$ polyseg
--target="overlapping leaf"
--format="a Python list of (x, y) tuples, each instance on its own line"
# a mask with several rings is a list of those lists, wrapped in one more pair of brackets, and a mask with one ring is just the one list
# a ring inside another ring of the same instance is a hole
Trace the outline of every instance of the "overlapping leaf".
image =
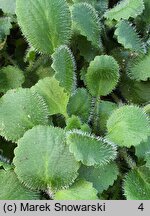
[(130, 78), (135, 80), (138, 81), (147, 81), (150, 77), (150, 71), (149, 67), (150, 63), (150, 51), (148, 54), (144, 55), (141, 56), (134, 59), (133, 61), (129, 62), (128, 67), (128, 71)]
[(124, 193), (127, 199), (130, 200), (150, 200), (150, 169), (149, 169), (145, 167), (141, 167), (141, 168), (133, 170), (130, 171), (126, 176), (124, 184)]
[(150, 128), (148, 116), (144, 113), (143, 109), (136, 106), (130, 105), (126, 105), (122, 107), (121, 107), (113, 112), (111, 116), (109, 118), (107, 122), (107, 127), (108, 131), (107, 138), (109, 139), (120, 146), (124, 146), (128, 147), (135, 146), (140, 144), (140, 142), (145, 141), (148, 139), (149, 133), (149, 126)]
[(52, 56), (53, 61), (52, 68), (55, 70), (56, 74), (55, 76), (58, 81), (59, 81), (61, 86), (62, 86), (70, 93), (74, 92), (76, 87), (76, 79), (75, 68), (76, 70), (75, 61), (73, 55), (70, 49), (66, 46), (60, 46), (55, 52)]
[(37, 92), (38, 94), (42, 96), (47, 104), (49, 112), (50, 115), (57, 114), (59, 113), (64, 115), (67, 116), (67, 111), (66, 111), (69, 98), (68, 94), (65, 92), (63, 87), (60, 87), (59, 82), (53, 77), (46, 77), (46, 78), (39, 80), (39, 81), (36, 85), (31, 88), (33, 92)]
[(71, 17), (70, 13), (69, 8), (65, 0), (33, 0), (35, 1), (30, 0), (26, 1), (27, 0), (16, 0), (16, 11), (18, 22), (21, 28), (23, 33), (26, 37), (28, 41), (32, 44), (35, 49), (41, 52), (48, 54), (52, 54), (55, 48), (59, 46), (64, 44), (68, 44), (69, 41), (71, 36)]
[(82, 88), (78, 88), (72, 96), (70, 97), (69, 102), (67, 108), (67, 112), (68, 110), (69, 115), (76, 115), (80, 117), (83, 121), (87, 122), (90, 112), (91, 100), (91, 98), (89, 94), (86, 89)]
[(136, 52), (143, 53), (145, 52), (144, 43), (142, 43), (142, 42), (136, 31), (131, 25), (129, 22), (123, 20), (121, 21), (117, 24), (117, 28), (115, 32), (116, 37), (117, 35), (118, 42), (124, 46), (124, 48), (129, 49)]
[(77, 176), (77, 170), (79, 169), (79, 165), (72, 154), (69, 151), (68, 145), (65, 142), (65, 132), (60, 128), (55, 128), (51, 126), (37, 126), (32, 129), (26, 132), (23, 137), (18, 142), (18, 146), (15, 150), (15, 157), (14, 159), (15, 171), (20, 181), (27, 185), (30, 188), (46, 189), (50, 188), (54, 190), (59, 189), (63, 187), (71, 185)]
[(72, 7), (72, 12), (73, 28), (78, 31), (79, 31), (81, 35), (85, 36), (95, 47), (100, 48), (102, 47), (100, 35), (101, 31), (101, 27), (97, 11), (93, 8), (91, 4), (85, 3), (77, 3), (79, 4), (74, 4)]
[(0, 200), (33, 200), (38, 199), (40, 198), (39, 193), (35, 192), (32, 191), (28, 189), (23, 185), (20, 182), (17, 178), (17, 177), (13, 170), (6, 171), (4, 170), (0, 170)]
[(113, 144), (109, 143), (101, 138), (93, 136), (87, 133), (85, 133), (79, 130), (74, 130), (72, 131), (67, 133), (67, 144), (68, 142), (70, 152), (73, 153), (77, 161), (81, 161), (84, 165), (90, 166), (95, 165), (101, 165), (106, 164), (110, 161), (115, 159), (117, 152), (116, 153), (116, 148)]
[(114, 163), (109, 163), (111, 164), (104, 165), (97, 167), (91, 167), (81, 166), (80, 170), (79, 171), (79, 177), (84, 179), (88, 181), (93, 183), (93, 185), (97, 190), (100, 194), (101, 193), (105, 190), (107, 190), (109, 186), (113, 185), (114, 181), (116, 180), (119, 173), (119, 171), (117, 165)]
[(58, 200), (94, 200), (98, 199), (97, 194), (97, 192), (95, 188), (94, 189), (92, 183), (82, 180), (80, 180), (78, 181), (69, 188), (70, 189), (58, 191), (55, 195), (55, 199)]
[(24, 74), (23, 73), (19, 68), (11, 66), (6, 66), (8, 67), (3, 67), (0, 71), (0, 92), (4, 93), (8, 90), (16, 88), (21, 87), (25, 80)]
[(107, 11), (105, 11), (107, 12), (103, 15), (107, 18), (111, 20), (115, 19), (116, 20), (118, 21), (122, 19), (129, 19), (130, 17), (135, 18), (142, 13), (145, 7), (144, 8), (144, 4), (143, 0), (124, 0), (122, 1), (121, 1), (113, 8)]
[(47, 107), (43, 100), (38, 94), (34, 93), (32, 93), (30, 89), (21, 89), (21, 88), (17, 90), (11, 90), (6, 93), (0, 100), (0, 135), (5, 137), (5, 139), (14, 141), (14, 142), (21, 138), (25, 132), (26, 131), (36, 125), (40, 124), (44, 125), (48, 123), (48, 112)]

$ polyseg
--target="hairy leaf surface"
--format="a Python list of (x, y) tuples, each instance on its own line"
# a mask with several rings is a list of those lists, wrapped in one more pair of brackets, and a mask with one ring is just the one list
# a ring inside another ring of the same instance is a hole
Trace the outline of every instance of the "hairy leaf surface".
[(144, 4), (143, 0), (123, 0), (118, 3), (120, 4), (118, 4), (113, 8), (107, 11), (105, 11), (107, 12), (103, 15), (107, 18), (111, 20), (115, 19), (115, 20), (119, 21), (121, 19), (129, 19), (130, 17), (135, 18), (142, 13), (145, 7), (144, 8)]
[(48, 113), (47, 107), (46, 105), (42, 98), (36, 93), (32, 93), (30, 89), (21, 89), (21, 88), (17, 90), (11, 90), (6, 93), (0, 100), (0, 135), (5, 137), (5, 139), (14, 141), (14, 142), (21, 138), (25, 132), (26, 131), (39, 124), (48, 124), (48, 117), (47, 119)]
[(149, 169), (145, 167), (141, 167), (141, 168), (133, 170), (130, 171), (127, 175), (125, 179), (124, 186), (124, 193), (127, 199), (130, 200), (150, 200), (150, 169)]
[(69, 39), (70, 41), (71, 33), (71, 17), (70, 13), (69, 8), (65, 0), (29, 0), (16, 0), (16, 12), (19, 24), (23, 33), (26, 37), (28, 41), (32, 44), (35, 49), (41, 52), (48, 54), (52, 54), (55, 48), (59, 46), (64, 44), (68, 44)]
[(147, 81), (150, 76), (150, 67), (149, 69), (150, 61), (150, 51), (148, 54), (144, 55), (141, 56), (134, 59), (133, 61), (129, 62), (128, 67), (128, 73), (131, 79), (138, 81)]
[(92, 183), (82, 180), (78, 180), (77, 182), (72, 185), (69, 189), (65, 190), (63, 190), (56, 192), (55, 196), (55, 200), (96, 200), (98, 199), (97, 194), (97, 192), (95, 188), (94, 189)]
[(32, 129), (26, 132), (23, 137), (18, 142), (18, 146), (15, 150), (15, 157), (14, 159), (15, 171), (20, 181), (22, 182), (30, 188), (46, 189), (50, 188), (54, 190), (59, 189), (63, 187), (68, 186), (73, 183), (77, 176), (77, 170), (79, 169), (79, 165), (72, 154), (69, 151), (68, 145), (65, 142), (65, 133), (63, 129), (59, 128), (55, 128), (51, 126), (37, 126)]
[(117, 28), (115, 32), (116, 37), (117, 35), (118, 42), (124, 46), (124, 48), (129, 49), (136, 52), (144, 53), (145, 51), (144, 45), (141, 40), (136, 31), (134, 28), (135, 27), (132, 27), (130, 23), (124, 20), (120, 21), (117, 25)]
[(101, 48), (101, 40), (100, 35), (101, 31), (101, 27), (97, 11), (91, 5), (87, 3), (77, 3), (79, 4), (74, 4), (72, 7), (72, 13), (73, 27), (74, 29), (79, 31), (81, 35), (85, 36), (90, 41), (91, 41), (94, 46), (98, 48)]
[(13, 170), (6, 171), (4, 170), (0, 170), (0, 200), (35, 200), (40, 198), (39, 194), (28, 189), (23, 185), (20, 182), (17, 178), (17, 177)]
[(67, 115), (66, 111), (69, 98), (68, 94), (65, 92), (63, 87), (60, 87), (59, 82), (53, 77), (47, 77), (39, 81), (36, 85), (31, 88), (33, 92), (36, 92), (43, 97), (48, 106), (49, 114), (49, 115), (58, 114), (58, 113), (62, 114), (66, 116)]
[(79, 130), (73, 130), (75, 131), (68, 132), (67, 135), (67, 142), (69, 145), (69, 149), (71, 153), (73, 153), (77, 161), (81, 161), (84, 165), (90, 166), (95, 165), (102, 165), (107, 163), (110, 161), (115, 159), (116, 155), (116, 147), (112, 144), (109, 143), (101, 138), (93, 136), (87, 133), (85, 133)]
[(148, 139), (149, 131), (149, 126), (150, 128), (148, 116), (144, 113), (143, 109), (132, 105), (126, 105), (124, 106), (119, 108), (112, 113), (107, 122), (107, 127), (108, 131), (107, 138), (113, 142), (120, 146), (127, 146), (125, 147), (135, 146), (140, 144), (140, 142), (145, 141)]
[(100, 194), (101, 193), (105, 190), (107, 190), (109, 186), (113, 185), (114, 181), (116, 180), (119, 173), (119, 171), (117, 165), (115, 163), (111, 163), (111, 164), (104, 165), (97, 167), (91, 167), (81, 166), (80, 170), (79, 171), (79, 177), (84, 179), (88, 181), (93, 183), (93, 185), (97, 190)]
[(69, 102), (67, 108), (68, 114), (71, 115), (76, 115), (80, 117), (83, 121), (87, 122), (90, 112), (91, 101), (91, 97), (87, 91), (86, 89), (82, 88), (78, 88), (72, 96), (70, 97)]
[(4, 93), (8, 90), (16, 88), (21, 87), (25, 80), (24, 74), (23, 73), (19, 68), (11, 66), (6, 66), (8, 67), (3, 67), (0, 71), (0, 92)]
[(76, 76), (75, 71), (76, 67), (75, 64), (75, 60), (71, 51), (67, 46), (60, 46), (55, 52), (52, 56), (53, 61), (52, 68), (55, 70), (56, 74), (55, 76), (58, 81), (59, 81), (61, 86), (62, 86), (66, 89), (68, 93), (71, 93), (75, 91), (76, 85)]
[(116, 86), (119, 79), (119, 67), (115, 59), (111, 56), (106, 55), (102, 55), (100, 56), (96, 56), (94, 60), (90, 62), (86, 76), (86, 83), (89, 90), (92, 96), (96, 96), (95, 97), (108, 95)]

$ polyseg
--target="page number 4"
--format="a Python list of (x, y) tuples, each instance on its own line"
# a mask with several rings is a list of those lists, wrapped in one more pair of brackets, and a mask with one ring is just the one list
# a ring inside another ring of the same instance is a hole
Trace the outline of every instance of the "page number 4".
[(143, 211), (144, 209), (143, 203), (141, 203), (138, 208), (139, 210)]

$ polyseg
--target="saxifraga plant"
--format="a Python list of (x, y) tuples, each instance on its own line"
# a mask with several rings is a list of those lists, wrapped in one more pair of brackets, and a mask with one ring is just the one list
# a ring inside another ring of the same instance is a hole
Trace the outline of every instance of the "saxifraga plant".
[(114, 5), (107, 0), (15, 0), (10, 8), (8, 1), (1, 1), (0, 6), (4, 15), (0, 19), (0, 48), (6, 57), (7, 36), (11, 34), (10, 30), (14, 24), (19, 26), (24, 38), (29, 43), (24, 59), (25, 64), (21, 65), (9, 58), (7, 62), (3, 64), (0, 70), (0, 150), (0, 199), (42, 199), (46, 197), (50, 199), (68, 200), (107, 199), (150, 200), (150, 106), (150, 39), (149, 35), (150, 25), (150, 0), (123, 0)]

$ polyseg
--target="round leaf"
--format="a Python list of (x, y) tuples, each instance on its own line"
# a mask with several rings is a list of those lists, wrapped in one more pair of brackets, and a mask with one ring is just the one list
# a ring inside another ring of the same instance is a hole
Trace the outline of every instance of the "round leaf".
[(124, 146), (129, 147), (138, 145), (140, 142), (145, 141), (147, 140), (149, 133), (149, 121), (148, 116), (144, 113), (143, 109), (132, 105), (126, 105), (114, 111), (110, 117), (107, 122), (107, 127), (108, 131), (107, 138), (113, 142), (120, 146)]
[(28, 189), (23, 185), (21, 184), (17, 178), (17, 177), (13, 170), (6, 171), (4, 170), (0, 170), (0, 200), (33, 200), (38, 199), (40, 198), (38, 193), (32, 191)]
[(67, 186), (73, 183), (77, 176), (77, 170), (79, 169), (79, 165), (72, 154), (69, 151), (68, 145), (65, 142), (65, 133), (63, 129), (46, 126), (37, 126), (32, 129), (26, 132), (23, 137), (18, 142), (18, 146), (15, 150), (15, 157), (14, 159), (15, 171), (19, 179), (23, 182), (29, 187), (34, 188), (45, 189), (49, 188), (54, 189), (59, 189), (63, 187)]
[(30, 89), (21, 89), (21, 88), (17, 90), (11, 90), (6, 93), (0, 100), (0, 135), (5, 137), (5, 139), (14, 141), (14, 142), (21, 138), (25, 132), (29, 129), (30, 129), (36, 125), (42, 124), (43, 125), (48, 124), (48, 111), (46, 105), (41, 97), (36, 93), (32, 93)]
[(108, 95), (116, 86), (119, 78), (119, 67), (116, 61), (112, 56), (102, 55), (100, 56), (96, 56), (94, 60), (91, 62), (87, 71), (86, 78), (86, 83), (89, 90), (92, 96), (96, 96), (95, 97)]

